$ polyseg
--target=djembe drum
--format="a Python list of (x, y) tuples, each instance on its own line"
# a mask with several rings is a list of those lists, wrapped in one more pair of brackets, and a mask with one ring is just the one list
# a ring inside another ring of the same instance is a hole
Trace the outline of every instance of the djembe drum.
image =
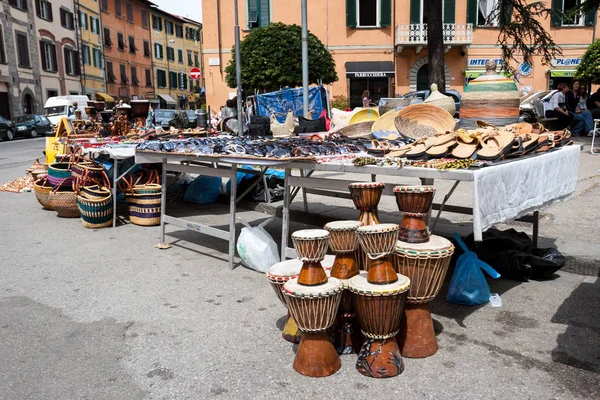
[(283, 290), (288, 308), (302, 334), (293, 365), (294, 369), (302, 375), (313, 377), (322, 377), (332, 375), (341, 367), (341, 361), (326, 331), (333, 325), (343, 290), (342, 283), (339, 279), (331, 277), (323, 284), (312, 286), (301, 285), (298, 277), (283, 284)]
[[(359, 221), (363, 223), (364, 226), (379, 224), (379, 220), (376, 213), (377, 206), (380, 200), (385, 184), (381, 182), (361, 183), (349, 183), (349, 191), (355, 207), (360, 211)], [(365, 271), (368, 260), (360, 245), (355, 254), (358, 268)]]
[[(273, 265), (266, 274), (269, 281), (277, 296), (287, 309), (287, 305), (282, 290), (284, 284), (289, 280), (298, 277), (303, 263), (297, 259), (290, 259)], [(300, 341), (301, 335), (294, 320), (288, 311), (287, 316), (282, 335), (285, 340), (294, 343), (299, 343)], [(334, 257), (327, 255), (322, 262), (323, 267), (326, 271), (331, 269), (334, 261)]]
[(387, 284), (397, 282), (398, 278), (393, 266), (391, 255), (394, 251), (400, 227), (395, 224), (380, 224), (378, 225), (362, 226), (357, 229), (358, 240), (363, 250), (368, 257), (367, 272), (369, 282), (375, 284)]
[(360, 274), (350, 279), (348, 283), (348, 288), (353, 294), (355, 309), (358, 315), (362, 331), (366, 339), (359, 353), (356, 365), (357, 370), (364, 375), (376, 378), (392, 377), (400, 374), (404, 369), (404, 363), (395, 337), (399, 330), (410, 282), (407, 277), (398, 274), (395, 282), (387, 284), (371, 283), (364, 271)]
[(328, 246), (330, 235), (326, 230), (318, 229), (299, 230), (292, 234), (292, 239), (298, 258), (303, 264), (298, 277), (298, 282), (302, 285), (312, 286), (327, 283), (327, 277), (321, 263), (325, 256)]
[(403, 218), (399, 236), (399, 240), (409, 243), (423, 243), (429, 240), (430, 233), (425, 219), (431, 208), (435, 191), (435, 187), (425, 186), (398, 186), (393, 189), (398, 207), (403, 214)]
[(450, 261), (454, 252), (454, 247), (450, 241), (437, 235), (432, 235), (427, 243), (413, 244), (397, 241), (394, 260), (398, 273), (409, 277), (411, 283), (405, 313), (405, 317), (402, 322), (400, 332), (397, 339), (403, 355), (410, 358), (422, 358), (430, 356), (436, 353), (438, 348), (429, 307), (429, 303), (436, 297), (441, 288), (447, 272)]
[[(326, 224), (323, 228), (330, 233), (330, 238), (329, 247), (336, 255), (334, 263), (330, 272), (330, 276), (341, 279), (344, 289), (347, 289), (347, 280), (350, 278), (359, 274), (359, 270), (355, 258), (355, 252), (358, 247), (358, 240), (356, 230), (363, 225), (361, 221), (336, 221)], [(353, 352), (354, 346), (363, 341), (356, 335), (360, 333), (353, 326), (355, 323), (355, 315), (352, 304), (352, 295), (348, 290), (344, 290), (342, 296), (338, 313), (334, 327), (333, 340), (335, 346), (339, 354), (349, 354)]]

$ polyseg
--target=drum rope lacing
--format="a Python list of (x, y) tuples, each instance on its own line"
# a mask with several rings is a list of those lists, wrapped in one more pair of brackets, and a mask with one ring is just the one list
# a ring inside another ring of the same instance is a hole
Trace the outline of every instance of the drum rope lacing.
[[(342, 288), (341, 286), (333, 292), (322, 293), (313, 297), (305, 296), (298, 296), (289, 292), (285, 292), (288, 308), (300, 331), (306, 333), (314, 333), (323, 332), (333, 325), (336, 317), (342, 293)], [(299, 305), (303, 302), (303, 306)]]

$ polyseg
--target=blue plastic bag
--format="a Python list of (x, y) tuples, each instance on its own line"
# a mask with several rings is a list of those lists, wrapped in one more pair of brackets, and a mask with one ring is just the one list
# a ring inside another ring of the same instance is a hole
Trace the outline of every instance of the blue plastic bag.
[(184, 201), (199, 204), (204, 204), (215, 203), (218, 199), (220, 193), (222, 181), (222, 177), (218, 177), (199, 175), (189, 186), (184, 195)]
[(460, 238), (458, 234), (454, 233), (454, 237), (464, 252), (457, 260), (456, 267), (450, 282), (447, 298), (449, 302), (465, 305), (476, 305), (488, 302), (490, 297), (490, 289), (482, 270), (496, 280), (501, 275), (490, 266), (479, 259), (475, 253), (469, 250)]

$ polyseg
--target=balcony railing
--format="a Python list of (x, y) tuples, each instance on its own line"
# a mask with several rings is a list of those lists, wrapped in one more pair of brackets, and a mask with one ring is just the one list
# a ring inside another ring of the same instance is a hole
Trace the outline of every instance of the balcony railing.
[[(401, 46), (427, 46), (427, 24), (404, 24), (396, 26), (396, 45)], [(467, 45), (472, 43), (473, 35), (472, 24), (443, 24), (443, 37), (445, 45)]]

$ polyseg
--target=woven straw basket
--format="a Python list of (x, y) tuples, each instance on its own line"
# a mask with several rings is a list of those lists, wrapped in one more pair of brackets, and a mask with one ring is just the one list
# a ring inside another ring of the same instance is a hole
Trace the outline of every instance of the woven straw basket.
[(367, 121), (345, 126), (341, 128), (335, 132), (343, 135), (349, 137), (371, 137), (372, 126), (374, 123), (374, 121)]
[(57, 213), (59, 217), (68, 218), (77, 218), (80, 216), (77, 204), (77, 194), (71, 190), (59, 190), (64, 183), (64, 182), (54, 188), (49, 194), (49, 204)]
[(35, 181), (33, 187), (34, 185), (34, 190), (36, 198), (42, 207), (47, 210), (53, 210), (49, 200), (49, 195), (53, 187), (48, 183), (46, 178), (42, 178)]
[(418, 124), (432, 127), (437, 133), (444, 133), (454, 130), (456, 125), (455, 119), (447, 111), (440, 107), (430, 104), (422, 103), (408, 106), (399, 111), (395, 119), (406, 119), (417, 122)]
[(134, 224), (144, 226), (150, 226), (159, 225), (161, 220), (161, 204), (162, 192), (150, 194), (130, 194), (126, 195), (126, 198), (129, 210), (130, 221)]
[(384, 137), (388, 137), (391, 135), (398, 135), (399, 137), (399, 132), (395, 125), (395, 121), (397, 114), (398, 116), (399, 111), (392, 110), (387, 112), (377, 119), (373, 124), (371, 130), (378, 133), (378, 136)]
[(81, 218), (82, 223), (85, 228), (94, 229), (107, 227), (112, 225), (113, 213), (113, 200), (112, 195), (109, 190), (109, 194), (103, 198), (95, 199), (86, 198), (80, 195), (77, 196), (77, 204)]
[(350, 119), (348, 125), (350, 125), (361, 122), (369, 121), (373, 121), (377, 120), (380, 116), (377, 110), (369, 108), (365, 108), (355, 113)]

